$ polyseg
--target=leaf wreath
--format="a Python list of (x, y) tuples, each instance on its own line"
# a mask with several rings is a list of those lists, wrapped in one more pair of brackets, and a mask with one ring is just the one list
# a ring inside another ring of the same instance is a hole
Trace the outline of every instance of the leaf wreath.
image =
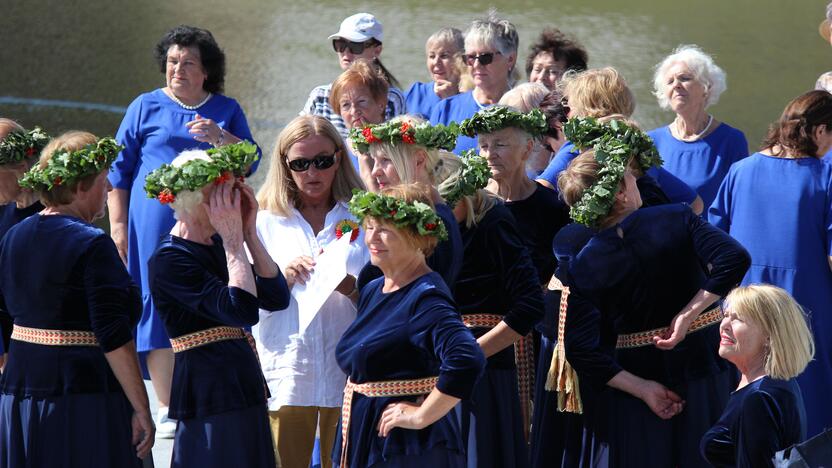
[(400, 144), (398, 143), (414, 144), (430, 148), (444, 149), (450, 152), (455, 146), (458, 132), (456, 123), (451, 123), (449, 127), (441, 124), (432, 125), (428, 122), (422, 122), (414, 124), (400, 119), (396, 119), (377, 125), (367, 125), (361, 129), (355, 128), (351, 129), (349, 137), (355, 149), (361, 153), (367, 153), (370, 144), (379, 143)]
[(414, 228), (418, 234), (434, 236), (441, 240), (446, 240), (448, 235), (444, 222), (429, 205), (419, 201), (408, 203), (398, 198), (376, 193), (354, 189), (352, 198), (349, 203), (349, 211), (362, 223), (367, 216), (388, 221), (398, 228)]
[(110, 137), (106, 137), (77, 151), (57, 150), (42, 169), (38, 163), (24, 174), (18, 183), (22, 187), (41, 192), (51, 190), (55, 187), (72, 184), (88, 176), (97, 174), (110, 167), (123, 147)]
[(472, 148), (463, 152), (460, 156), (463, 164), (458, 170), (439, 185), (438, 189), (442, 197), (449, 207), (453, 208), (463, 197), (473, 195), (477, 190), (485, 187), (491, 177), (491, 172), (484, 157), (476, 154)]
[(50, 140), (50, 137), (40, 127), (36, 127), (32, 130), (27, 132), (17, 131), (10, 133), (0, 141), (0, 165), (15, 163), (22, 161), (33, 156), (37, 156)]
[(528, 133), (534, 137), (544, 134), (549, 128), (545, 116), (541, 110), (536, 108), (527, 113), (518, 112), (506, 106), (494, 106), (479, 111), (472, 117), (463, 121), (459, 125), (460, 134), (470, 137), (474, 137), (479, 134), (488, 134), (510, 127), (518, 128)]

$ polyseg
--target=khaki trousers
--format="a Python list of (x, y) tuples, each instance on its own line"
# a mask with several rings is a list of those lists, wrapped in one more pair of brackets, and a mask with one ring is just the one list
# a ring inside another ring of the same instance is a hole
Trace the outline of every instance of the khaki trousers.
[(270, 411), (269, 415), (275, 448), (279, 455), (283, 468), (309, 468), (317, 430), (319, 427), (321, 467), (332, 467), (331, 455), (341, 410), (340, 408), (283, 406), (277, 411)]

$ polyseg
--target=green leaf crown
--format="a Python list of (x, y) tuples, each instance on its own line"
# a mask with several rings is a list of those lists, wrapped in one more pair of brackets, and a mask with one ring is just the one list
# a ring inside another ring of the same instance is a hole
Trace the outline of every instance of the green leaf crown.
[(354, 189), (349, 205), (350, 212), (361, 222), (368, 216), (390, 222), (399, 229), (412, 227), (418, 234), (434, 236), (441, 240), (447, 239), (448, 234), (443, 221), (429, 205), (420, 201), (406, 202), (401, 199), (386, 195)]
[(42, 169), (38, 163), (24, 174), (18, 183), (22, 187), (37, 191), (47, 191), (59, 186), (72, 184), (84, 178), (101, 172), (109, 167), (123, 148), (112, 137), (104, 137), (96, 143), (88, 145), (78, 151), (57, 150)]
[(383, 143), (396, 144), (400, 143), (421, 145), (427, 148), (442, 149), (450, 151), (455, 147), (457, 135), (457, 124), (453, 122), (448, 126), (440, 124), (432, 125), (428, 122), (413, 123), (402, 119), (396, 119), (377, 125), (367, 125), (360, 129), (356, 128), (351, 129), (349, 137), (355, 149), (361, 153), (367, 153), (370, 144), (377, 143)]
[(491, 177), (491, 172), (484, 157), (476, 154), (472, 148), (461, 153), (460, 158), (463, 165), (453, 174), (440, 184), (438, 188), (441, 195), (449, 207), (453, 208), (459, 200), (466, 196), (473, 195), (476, 191), (485, 187)]
[(145, 191), (148, 198), (155, 198), (164, 204), (172, 203), (178, 193), (185, 191), (196, 191), (212, 182), (219, 184), (233, 177), (244, 177), (250, 166), (259, 158), (257, 146), (247, 141), (241, 142), (207, 150), (210, 160), (196, 159), (188, 161), (177, 167), (170, 164), (164, 164), (146, 176), (145, 181)]
[(33, 156), (37, 156), (40, 152), (49, 142), (50, 138), (40, 127), (36, 127), (32, 130), (27, 132), (15, 131), (10, 133), (0, 141), (0, 165), (15, 163), (22, 161)]
[(615, 195), (618, 191), (631, 158), (636, 158), (639, 165), (645, 171), (651, 167), (661, 167), (662, 160), (651, 138), (638, 128), (619, 120), (611, 120), (603, 123), (591, 117), (571, 118), (564, 124), (563, 129), (566, 138), (582, 151), (594, 148), (596, 160), (602, 168), (598, 172), (596, 182), (584, 191), (579, 201), (570, 208), (570, 217), (578, 223), (597, 228), (601, 220), (608, 215), (614, 205)]
[(470, 137), (474, 137), (479, 134), (489, 134), (510, 127), (521, 129), (534, 137), (544, 134), (549, 128), (544, 113), (539, 109), (534, 109), (527, 113), (522, 113), (505, 106), (494, 106), (479, 111), (472, 117), (462, 121), (459, 125), (460, 134)]

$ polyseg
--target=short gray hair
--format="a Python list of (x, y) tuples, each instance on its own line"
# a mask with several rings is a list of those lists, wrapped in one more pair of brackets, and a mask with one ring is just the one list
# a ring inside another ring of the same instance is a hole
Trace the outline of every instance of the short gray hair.
[(499, 100), (499, 104), (512, 107), (521, 112), (527, 113), (533, 109), (538, 108), (543, 99), (550, 93), (550, 90), (540, 83), (535, 82), (533, 83), (524, 83), (517, 86), (506, 92)]
[(668, 86), (666, 78), (667, 71), (676, 63), (683, 63), (691, 70), (695, 79), (707, 89), (707, 100), (705, 104), (706, 108), (717, 103), (721, 95), (727, 88), (725, 71), (714, 62), (712, 57), (702, 51), (698, 45), (682, 45), (677, 48), (660, 63), (656, 67), (654, 75), (654, 93), (661, 108), (666, 110), (670, 110), (670, 103), (666, 93)]
[(492, 46), (503, 55), (506, 56), (517, 53), (519, 41), (519, 38), (516, 27), (508, 20), (499, 18), (495, 9), (491, 9), (485, 18), (474, 20), (465, 32), (465, 46), (466, 50), (471, 46), (479, 44), (482, 45)]

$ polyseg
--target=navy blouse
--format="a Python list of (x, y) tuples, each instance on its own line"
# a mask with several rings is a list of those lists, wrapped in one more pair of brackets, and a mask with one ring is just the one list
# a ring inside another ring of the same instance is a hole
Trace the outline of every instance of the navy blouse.
[[(256, 324), (259, 319), (259, 308), (271, 311), (286, 309), (290, 299), (288, 286), (281, 272), (274, 278), (256, 277), (257, 297), (241, 289), (227, 286), (229, 279), (225, 252), (220, 235), (212, 236), (213, 245), (202, 244), (171, 235), (164, 236), (149, 263), (151, 293), (169, 336), (173, 338), (214, 327), (225, 326), (245, 328)], [(187, 419), (247, 408), (266, 403), (265, 381), (254, 351), (245, 338), (215, 342), (175, 354), (175, 361), (169, 415), (175, 419)]]
[(703, 436), (700, 446), (701, 453), (709, 463), (717, 467), (755, 468), (773, 466), (772, 459), (777, 451), (782, 450), (804, 440), (806, 436), (806, 415), (800, 388), (794, 378), (787, 381), (770, 378), (766, 376), (747, 385), (732, 394), (722, 415), (715, 425)]
[(17, 325), (34, 328), (66, 330), (88, 330), (94, 333), (101, 346), (50, 346), (12, 340), (7, 364), (0, 380), (0, 391), (5, 394), (38, 398), (74, 394), (118, 392), (122, 391), (104, 355), (133, 340), (132, 331), (140, 316), (141, 304), (138, 289), (129, 276), (112, 240), (101, 230), (79, 219), (68, 216), (35, 214), (14, 226), (0, 242), (0, 288), (7, 312)]

